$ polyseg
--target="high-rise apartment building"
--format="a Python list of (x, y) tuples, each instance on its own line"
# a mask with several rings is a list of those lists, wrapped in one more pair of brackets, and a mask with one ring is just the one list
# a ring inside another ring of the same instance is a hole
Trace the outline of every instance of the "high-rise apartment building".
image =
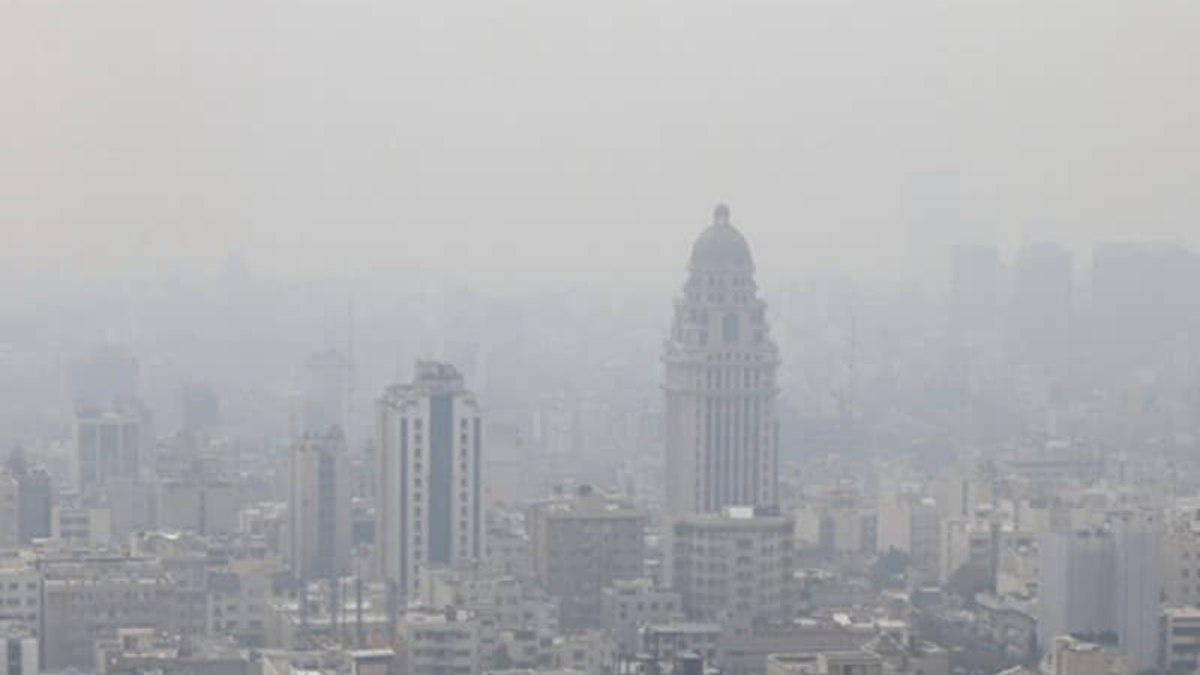
[(1153, 667), (1157, 664), (1159, 646), (1158, 627), (1161, 615), (1163, 587), (1163, 527), (1159, 514), (1134, 512), (1113, 515), (1104, 527), (1066, 532), (1044, 532), (1038, 539), (1039, 563), (1039, 644), (1048, 645), (1059, 635), (1082, 635), (1096, 639), (1111, 634), (1116, 636), (1120, 650), (1136, 672)]
[(1049, 646), (1057, 636), (1072, 634), (1095, 636), (1115, 632), (1115, 597), (1111, 591), (1116, 581), (1114, 542), (1111, 532), (1101, 527), (1065, 532), (1042, 532), (1038, 539), (1038, 578), (1039, 598), (1038, 643)]
[(78, 489), (82, 494), (92, 494), (110, 479), (119, 478), (135, 481), (139, 478), (143, 456), (149, 451), (149, 434), (146, 411), (139, 404), (99, 407), (79, 404), (76, 408), (77, 473)]
[(1115, 608), (1117, 618), (1116, 625), (1120, 649), (1137, 673), (1157, 666), (1159, 651), (1159, 621), (1162, 610), (1163, 585), (1164, 531), (1162, 514), (1147, 512), (1132, 512), (1116, 516), (1113, 523), (1116, 556), (1115, 569), (1117, 579)]
[(289, 556), (293, 571), (300, 579), (335, 578), (345, 573), (350, 551), (350, 517), (351, 487), (345, 440), (340, 429), (334, 428), (324, 433), (307, 432), (293, 441), (290, 457), (289, 538)]
[(766, 303), (757, 296), (752, 255), (744, 236), (731, 224), (729, 209), (722, 204), (715, 209), (713, 224), (702, 232), (694, 244), (688, 266), (688, 278), (681, 297), (676, 301), (673, 322), (663, 355), (666, 399), (667, 501), (672, 515), (719, 511), (725, 505), (774, 506), (777, 502), (778, 462), (778, 424), (776, 413), (778, 354), (765, 317)]
[(314, 352), (306, 365), (307, 380), (304, 393), (302, 431), (319, 431), (334, 427), (342, 429), (343, 433), (353, 425), (350, 419), (352, 368), (350, 360), (339, 352), (331, 349)]
[(377, 552), (384, 577), (403, 598), (417, 593), (419, 570), (426, 565), (455, 566), (480, 560), (483, 549), (484, 510), (482, 488), (483, 419), (478, 399), (466, 389), (462, 377), (450, 363), (419, 361), (412, 384), (390, 386), (377, 403)]

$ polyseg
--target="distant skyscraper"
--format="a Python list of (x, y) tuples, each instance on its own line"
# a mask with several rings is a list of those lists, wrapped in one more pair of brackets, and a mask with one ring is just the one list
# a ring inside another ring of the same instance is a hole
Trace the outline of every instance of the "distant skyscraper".
[(452, 365), (438, 362), (420, 361), (412, 384), (389, 387), (377, 404), (377, 509), (378, 515), (377, 548), (383, 575), (403, 595), (416, 592), (418, 571), (423, 565), (452, 566), (480, 559), (483, 548), (482, 457), (483, 436), (481, 410), (476, 397), (465, 389), (462, 377)]
[(133, 481), (139, 480), (142, 458), (148, 451), (149, 432), (147, 411), (136, 403), (131, 405), (108, 407), (95, 407), (87, 405), (76, 405), (77, 470), (78, 489), (87, 495), (110, 479), (118, 478)]
[(731, 225), (729, 209), (723, 205), (716, 207), (713, 224), (703, 231), (693, 246), (683, 296), (676, 301), (673, 324), (664, 352), (666, 409), (667, 499), (672, 515), (718, 511), (726, 505), (773, 506), (777, 501), (778, 461), (778, 423), (776, 413), (778, 354), (765, 317), (766, 303), (757, 297), (751, 253), (745, 238)]
[(1004, 289), (1004, 278), (1005, 270), (997, 248), (989, 245), (967, 245), (954, 248), (950, 301), (950, 316), (953, 328), (961, 330), (991, 330), (999, 327)]
[(19, 534), (19, 486), (17, 478), (6, 470), (0, 470), (0, 551), (8, 551), (15, 550), (20, 543)]
[(313, 352), (306, 366), (307, 380), (304, 393), (302, 426), (304, 431), (323, 431), (336, 426), (346, 435), (350, 427), (351, 381), (352, 368), (349, 359), (339, 352), (332, 349)]
[(1019, 361), (1038, 363), (1058, 363), (1067, 355), (1073, 314), (1073, 269), (1071, 254), (1060, 246), (1052, 243), (1042, 243), (1024, 247), (1017, 256), (1015, 286), (1012, 299), (1013, 309), (1011, 330), (1014, 350)]
[(22, 543), (27, 544), (34, 539), (51, 536), (52, 490), (51, 478), (44, 468), (34, 468), (18, 476), (20, 522), (19, 527), (19, 536)]
[[(17, 448), (11, 453), (9, 458), (5, 463), (5, 469), (17, 482), (17, 493), (18, 537), (21, 544), (27, 544), (36, 538), (46, 538), (51, 535), (52, 489), (50, 476), (43, 467), (29, 468), (23, 449)], [(4, 476), (4, 471), (0, 471), (0, 477)]]
[(1200, 314), (1200, 300), (1194, 290), (1200, 283), (1200, 255), (1179, 245), (1154, 245), (1123, 242), (1097, 245), (1093, 250), (1091, 280), (1091, 317), (1094, 322), (1088, 337), (1102, 348), (1102, 356), (1123, 365), (1143, 362), (1179, 333), (1194, 331)]
[(342, 432), (335, 427), (323, 434), (308, 432), (293, 441), (290, 459), (290, 493), (289, 506), (290, 562), (294, 572), (300, 579), (335, 578), (345, 573), (350, 551), (350, 497), (351, 485), (346, 447)]

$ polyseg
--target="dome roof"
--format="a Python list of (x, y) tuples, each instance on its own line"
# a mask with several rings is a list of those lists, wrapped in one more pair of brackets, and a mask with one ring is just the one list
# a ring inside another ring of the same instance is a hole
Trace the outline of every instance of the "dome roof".
[(710, 269), (753, 268), (753, 261), (748, 243), (742, 234), (730, 224), (730, 209), (722, 203), (714, 211), (713, 224), (704, 230), (694, 243), (689, 264), (690, 268)]

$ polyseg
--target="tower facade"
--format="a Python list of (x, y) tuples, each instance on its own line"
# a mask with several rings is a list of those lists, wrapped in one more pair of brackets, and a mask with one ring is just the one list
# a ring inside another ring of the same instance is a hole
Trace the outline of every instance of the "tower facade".
[(293, 572), (301, 579), (334, 579), (346, 573), (351, 548), (350, 527), (351, 488), (345, 440), (340, 428), (334, 427), (324, 433), (308, 432), (293, 441), (290, 457), (289, 550)]
[(666, 492), (669, 511), (676, 516), (694, 513), (715, 513), (730, 505), (766, 507), (777, 505), (778, 457), (778, 424), (776, 411), (778, 354), (765, 317), (766, 303), (757, 296), (752, 255), (744, 236), (731, 225), (729, 209), (722, 204), (715, 209), (713, 224), (703, 231), (693, 246), (683, 293), (676, 301), (670, 336), (663, 355), (666, 404)]
[(142, 460), (149, 448), (148, 414), (138, 403), (118, 406), (101, 407), (79, 404), (75, 410), (77, 487), (82, 494), (90, 495), (111, 480), (118, 479), (137, 482), (140, 478)]
[(377, 546), (380, 568), (386, 580), (404, 597), (416, 593), (419, 569), (426, 566), (454, 566), (480, 560), (483, 549), (482, 451), (483, 437), (481, 409), (476, 397), (465, 389), (462, 377), (451, 364), (429, 361), (420, 361), (412, 384), (390, 386), (377, 404), (377, 442), (376, 471), (378, 506)]

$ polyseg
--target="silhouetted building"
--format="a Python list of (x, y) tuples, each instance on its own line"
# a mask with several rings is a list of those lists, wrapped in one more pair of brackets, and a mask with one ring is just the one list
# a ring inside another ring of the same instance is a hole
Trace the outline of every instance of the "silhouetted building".
[(959, 330), (994, 330), (1000, 327), (1005, 283), (1005, 271), (997, 247), (985, 245), (963, 245), (954, 249), (949, 311), (952, 327)]
[(80, 405), (76, 407), (77, 477), (79, 492), (89, 494), (105, 484), (111, 478), (138, 480), (140, 473), (143, 454), (148, 452), (150, 435), (148, 427), (148, 414), (139, 404), (134, 403), (125, 405), (99, 407)]
[(1052, 243), (1040, 243), (1024, 247), (1017, 256), (1015, 286), (1012, 301), (1012, 322), (1010, 326), (1013, 350), (1020, 361), (1039, 363), (1059, 363), (1067, 356), (1070, 346), (1070, 329), (1074, 313), (1072, 259), (1070, 253), (1060, 246)]
[(480, 560), (483, 547), (484, 508), (482, 490), (483, 423), (479, 401), (464, 386), (463, 378), (451, 364), (420, 360), (412, 384), (390, 386), (377, 404), (377, 515), (376, 549), (384, 576), (403, 595), (417, 592), (419, 568), (429, 565), (453, 566)]
[(306, 367), (308, 380), (304, 391), (302, 431), (321, 431), (334, 427), (342, 429), (344, 434), (350, 427), (351, 379), (351, 363), (345, 356), (335, 350), (325, 350), (312, 353)]
[(10, 551), (16, 549), (19, 544), (19, 488), (17, 478), (6, 470), (0, 470), (0, 551)]
[(676, 301), (671, 333), (664, 352), (666, 409), (667, 497), (672, 515), (718, 511), (725, 505), (771, 506), (777, 504), (778, 462), (778, 423), (776, 412), (778, 353), (766, 322), (766, 303), (757, 297), (752, 256), (744, 236), (731, 225), (728, 207), (721, 205), (715, 211), (713, 224), (702, 232), (692, 249), (683, 296)]
[(1200, 285), (1200, 256), (1179, 246), (1149, 245), (1130, 243), (1108, 243), (1095, 246), (1092, 257), (1091, 308), (1095, 325), (1090, 337), (1100, 345), (1103, 357), (1125, 364), (1137, 364), (1178, 334), (1200, 328), (1200, 302), (1194, 290)]
[(51, 532), (53, 496), (51, 479), (47, 471), (41, 468), (35, 468), (17, 476), (18, 488), (19, 535), (21, 544), (27, 544), (35, 539), (49, 537)]

